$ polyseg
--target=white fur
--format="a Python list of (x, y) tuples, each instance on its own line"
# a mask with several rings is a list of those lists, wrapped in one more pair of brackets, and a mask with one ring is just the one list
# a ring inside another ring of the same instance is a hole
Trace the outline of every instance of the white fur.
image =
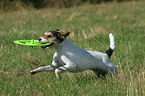
[(110, 48), (113, 50), (115, 50), (116, 46), (116, 44), (114, 36), (113, 37), (112, 33), (109, 34), (110, 42)]
[[(83, 49), (80, 48), (69, 41), (70, 40), (64, 39), (64, 41), (63, 42), (58, 44), (54, 46), (55, 52), (54, 56), (53, 57), (52, 65), (41, 67), (38, 68), (31, 71), (31, 73), (33, 73), (43, 71), (51, 71), (55, 70), (56, 76), (57, 78), (61, 79), (61, 77), (60, 73), (63, 72), (67, 71), (72, 72), (80, 72), (86, 70), (92, 70), (97, 74), (99, 74), (97, 70), (102, 70), (108, 73), (113, 74), (117, 73), (117, 69), (116, 67), (110, 60), (106, 53), (104, 53), (93, 51), (87, 51)], [(115, 50), (115, 40), (112, 34), (109, 35), (110, 39), (110, 45), (111, 49)]]
[(39, 42), (47, 43), (49, 41), (43, 37), (38, 38), (42, 40)]

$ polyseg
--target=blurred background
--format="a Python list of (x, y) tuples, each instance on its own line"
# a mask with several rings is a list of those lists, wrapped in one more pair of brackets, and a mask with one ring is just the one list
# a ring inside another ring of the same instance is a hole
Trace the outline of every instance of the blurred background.
[(23, 10), (35, 9), (50, 8), (62, 8), (75, 7), (83, 5), (92, 4), (109, 3), (107, 2), (117, 3), (129, 1), (144, 1), (142, 0), (0, 0), (0, 12), (14, 11)]

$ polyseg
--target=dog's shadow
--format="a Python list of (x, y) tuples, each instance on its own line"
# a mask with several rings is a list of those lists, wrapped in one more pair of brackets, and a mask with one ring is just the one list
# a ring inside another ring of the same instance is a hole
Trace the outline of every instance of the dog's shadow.
[[(73, 82), (77, 84), (79, 84), (83, 83), (84, 84), (85, 83), (86, 84), (94, 82), (94, 84), (99, 81), (103, 82), (107, 82), (108, 78), (109, 77), (99, 77), (94, 73), (91, 71), (84, 71), (86, 72), (76, 73), (70, 73), (68, 72), (60, 75), (62, 75), (62, 80), (66, 81), (65, 80), (67, 81), (65, 82), (69, 81)], [(66, 79), (67, 76), (68, 79)]]

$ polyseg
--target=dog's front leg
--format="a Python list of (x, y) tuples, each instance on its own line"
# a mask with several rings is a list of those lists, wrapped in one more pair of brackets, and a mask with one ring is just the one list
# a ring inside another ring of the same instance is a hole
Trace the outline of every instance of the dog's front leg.
[(32, 74), (35, 74), (39, 72), (50, 72), (54, 70), (55, 70), (56, 67), (53, 65), (50, 65), (46, 66), (40, 67), (29, 72)]
[(74, 71), (72, 72), (76, 71), (76, 66), (74, 65), (65, 65), (63, 66), (55, 69), (55, 71), (56, 77), (60, 80), (61, 80), (61, 76), (60, 73), (67, 71)]

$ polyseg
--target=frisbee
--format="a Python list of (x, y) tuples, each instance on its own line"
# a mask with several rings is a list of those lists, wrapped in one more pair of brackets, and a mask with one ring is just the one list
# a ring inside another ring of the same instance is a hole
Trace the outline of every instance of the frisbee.
[(33, 40), (14, 40), (14, 43), (22, 45), (31, 46), (44, 46), (52, 44), (50, 42), (44, 43), (39, 42), (39, 40), (35, 40), (31, 39)]

